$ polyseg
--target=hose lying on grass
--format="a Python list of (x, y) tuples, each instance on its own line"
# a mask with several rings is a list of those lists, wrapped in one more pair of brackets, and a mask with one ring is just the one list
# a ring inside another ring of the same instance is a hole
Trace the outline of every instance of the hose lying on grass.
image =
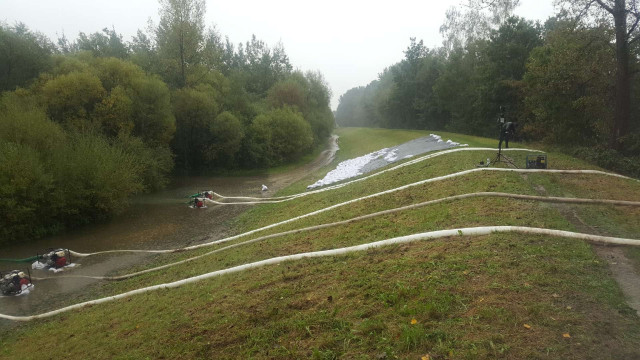
[(595, 243), (640, 246), (640, 240), (586, 234), (566, 231), (527, 227), (513, 226), (487, 226), (483, 227), (460, 228), (428, 232), (392, 238), (371, 243), (336, 249), (310, 252), (281, 256), (211, 272), (177, 281), (142, 288), (115, 295), (71, 305), (63, 308), (31, 316), (16, 316), (0, 314), (0, 318), (15, 321), (28, 321), (45, 318), (91, 305), (96, 305), (156, 290), (173, 288), (228, 274), (235, 273), (272, 264), (308, 258), (337, 256), (386, 246), (454, 236), (478, 236), (496, 233), (516, 232), (526, 234), (535, 234), (569, 238), (589, 241)]
[[(308, 191), (296, 194), (276, 197), (246, 197), (226, 196), (213, 192), (214, 195), (222, 199), (236, 199), (255, 200), (261, 203), (270, 203), (269, 200), (287, 200), (336, 189), (358, 182), (369, 179), (373, 177), (411, 165), (442, 155), (463, 151), (495, 151), (498, 149), (490, 148), (458, 148), (440, 151), (422, 156), (381, 171), (353, 180), (347, 182), (329, 186), (316, 190)], [(516, 148), (511, 148), (509, 149), (502, 149), (502, 151), (517, 151), (542, 152), (539, 150)], [(222, 203), (213, 201), (218, 204), (236, 204), (234, 203)]]
[(234, 240), (249, 235), (279, 226), (312, 216), (350, 204), (367, 199), (387, 194), (406, 189), (411, 187), (444, 180), (465, 175), (476, 172), (489, 171), (515, 172), (522, 173), (542, 173), (565, 174), (590, 174), (612, 176), (627, 179), (632, 179), (621, 175), (595, 170), (559, 170), (537, 169), (488, 168), (476, 168), (451, 174), (423, 180), (391, 189), (350, 200), (295, 217), (252, 230), (236, 235), (213, 241), (177, 249), (159, 250), (112, 250), (89, 253), (82, 253), (71, 251), (71, 254), (78, 257), (82, 257), (112, 253), (132, 252), (135, 253), (169, 253), (196, 249), (214, 245)]
[[(595, 170), (571, 170), (549, 169), (524, 169), (502, 168), (476, 168), (467, 170), (452, 174), (425, 180), (424, 180), (404, 186), (409, 187), (419, 185), (432, 181), (436, 181), (464, 175), (476, 172), (487, 171), (503, 171), (525, 173), (535, 173), (540, 172), (556, 174), (594, 174), (611, 176), (625, 179), (638, 180), (618, 174)], [(312, 193), (303, 193), (304, 195), (299, 195), (289, 198), (280, 200), (266, 201), (228, 202), (221, 202), (209, 199), (206, 199), (207, 202), (211, 202), (218, 205), (249, 205), (264, 204), (279, 203), (293, 200)]]
[(415, 209), (443, 202), (482, 197), (495, 197), (508, 198), (522, 200), (558, 203), (582, 204), (630, 206), (640, 207), (640, 202), (615, 200), (554, 197), (535, 196), (496, 192), (476, 192), (447, 197), (381, 211), (360, 216), (345, 220), (302, 228), (287, 231), (263, 236), (254, 239), (248, 240), (227, 246), (193, 257), (168, 264), (128, 274), (116, 276), (100, 276), (70, 275), (42, 278), (33, 277), (33, 280), (43, 280), (63, 278), (85, 278), (101, 280), (121, 280), (187, 263), (217, 253), (233, 248), (265, 240), (288, 235), (343, 225), (358, 221), (408, 210)]

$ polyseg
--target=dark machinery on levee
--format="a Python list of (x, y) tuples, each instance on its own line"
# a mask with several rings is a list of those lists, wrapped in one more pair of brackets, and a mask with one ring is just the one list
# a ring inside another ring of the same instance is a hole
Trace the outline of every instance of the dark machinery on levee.
[[(501, 162), (507, 163), (517, 168), (519, 167), (513, 162), (514, 161), (502, 153), (502, 147), (504, 142), (505, 148), (509, 148), (509, 140), (514, 138), (517, 130), (517, 122), (506, 121), (506, 117), (505, 114), (506, 110), (504, 106), (500, 106), (499, 111), (500, 109), (498, 120), (499, 135), (498, 152), (492, 162), (491, 159), (487, 158), (487, 164), (481, 161), (479, 166), (491, 166), (489, 164)], [(525, 163), (525, 167), (528, 169), (547, 169), (547, 154), (535, 154), (533, 155), (527, 155)]]
[(516, 167), (517, 167), (510, 158), (506, 157), (502, 152), (502, 147), (503, 141), (505, 144), (505, 148), (509, 148), (509, 139), (515, 135), (516, 129), (516, 123), (512, 122), (507, 122), (505, 118), (505, 110), (506, 110), (504, 106), (500, 106), (500, 114), (498, 120), (499, 132), (500, 130), (499, 137), (498, 152), (493, 162), (495, 163), (502, 162), (506, 162)]

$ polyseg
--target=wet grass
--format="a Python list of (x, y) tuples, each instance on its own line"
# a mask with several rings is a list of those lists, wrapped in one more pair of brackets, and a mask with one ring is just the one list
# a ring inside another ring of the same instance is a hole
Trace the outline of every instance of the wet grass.
[[(336, 257), (283, 263), (205, 281), (175, 289), (157, 291), (20, 326), (0, 335), (0, 358), (42, 358), (42, 353), (23, 349), (38, 349), (73, 358), (213, 358), (418, 359), (427, 354), (436, 359), (603, 359), (628, 359), (640, 357), (640, 319), (625, 303), (615, 281), (607, 275), (606, 263), (599, 260), (588, 243), (551, 237), (513, 234), (496, 234), (480, 237), (457, 236)], [(271, 239), (222, 252), (188, 264), (125, 281), (104, 284), (73, 300), (103, 296), (280, 255), (347, 246), (430, 230), (483, 225), (517, 225), (576, 230), (553, 206), (541, 203), (488, 198), (443, 203), (341, 226)], [(522, 175), (510, 173), (478, 173), (416, 187), (359, 202), (265, 232), (269, 233), (335, 221), (390, 208), (473, 191), (497, 191), (536, 195), (535, 186), (544, 186), (549, 195), (628, 199), (640, 199), (640, 184), (628, 180), (591, 176)], [(472, 168), (479, 160), (493, 155), (473, 152), (439, 157), (330, 192), (321, 193), (289, 202), (254, 207), (235, 222), (235, 228), (241, 232), (361, 196), (420, 180)], [(575, 207), (583, 218), (606, 227), (610, 235), (638, 237), (638, 214), (625, 207), (590, 206)], [(389, 130), (367, 130), (367, 136), (377, 136), (374, 150), (358, 129), (340, 129), (340, 143), (353, 157), (423, 135), (412, 131), (401, 135)], [(586, 164), (558, 154), (549, 154), (554, 168), (585, 168)], [(144, 267), (159, 265), (212, 250), (160, 256)], [(493, 140), (442, 134), (446, 138), (485, 147)], [(516, 162), (524, 163), (524, 154), (510, 153)], [(390, 145), (380, 145), (387, 135)]]

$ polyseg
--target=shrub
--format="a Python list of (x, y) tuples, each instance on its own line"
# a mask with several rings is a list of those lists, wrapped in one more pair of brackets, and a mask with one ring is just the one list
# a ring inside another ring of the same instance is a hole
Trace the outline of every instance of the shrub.
[(87, 134), (77, 134), (70, 137), (67, 146), (53, 155), (50, 164), (55, 186), (54, 197), (61, 203), (59, 209), (59, 220), (69, 225), (84, 224), (103, 219), (121, 211), (126, 207), (130, 196), (143, 190), (141, 177), (145, 167), (138, 162), (135, 156), (128, 153), (119, 147), (110, 145), (107, 140), (99, 136)]
[(26, 145), (8, 142), (0, 139), (0, 211), (3, 215), (0, 219), (0, 246), (12, 239), (26, 238), (34, 234), (46, 232), (48, 223), (41, 220), (48, 215), (45, 210), (50, 200), (48, 194), (52, 184), (52, 178), (46, 171), (39, 154), (36, 150)]
[(625, 156), (615, 150), (602, 147), (577, 147), (567, 151), (572, 155), (607, 169), (629, 176), (636, 178), (640, 178), (640, 156)]
[(304, 120), (302, 114), (288, 107), (272, 110), (268, 114), (271, 133), (270, 146), (276, 163), (280, 163), (298, 158), (306, 152), (310, 148), (313, 143), (313, 135), (309, 123)]
[(225, 111), (217, 116), (213, 122), (209, 126), (209, 130), (213, 141), (207, 147), (205, 156), (208, 161), (215, 165), (219, 165), (230, 168), (236, 165), (236, 155), (239, 151), (244, 137), (244, 132), (243, 127), (239, 119), (229, 112)]

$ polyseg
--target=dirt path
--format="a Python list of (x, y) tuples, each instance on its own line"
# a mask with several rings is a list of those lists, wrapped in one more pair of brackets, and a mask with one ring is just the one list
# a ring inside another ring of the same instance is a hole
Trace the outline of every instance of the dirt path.
[(267, 180), (269, 184), (270, 193), (274, 193), (298, 181), (309, 174), (314, 172), (332, 162), (339, 147), (337, 143), (338, 139), (338, 135), (332, 135), (328, 140), (328, 144), (327, 149), (322, 152), (315, 160), (303, 166), (286, 173), (273, 175), (270, 175)]
[[(608, 264), (609, 275), (616, 280), (624, 294), (628, 305), (635, 310), (640, 317), (640, 275), (636, 272), (633, 261), (626, 257), (622, 247), (618, 246), (594, 244), (592, 246), (594, 250), (599, 257)], [(563, 217), (573, 225), (580, 232), (606, 236), (611, 236), (611, 235), (594, 226), (590, 225), (580, 218), (578, 214), (566, 204), (551, 203), (551, 206), (558, 210)], [(535, 191), (540, 195), (549, 196), (544, 186), (532, 184)], [(524, 179), (531, 183), (526, 175), (522, 175)]]

